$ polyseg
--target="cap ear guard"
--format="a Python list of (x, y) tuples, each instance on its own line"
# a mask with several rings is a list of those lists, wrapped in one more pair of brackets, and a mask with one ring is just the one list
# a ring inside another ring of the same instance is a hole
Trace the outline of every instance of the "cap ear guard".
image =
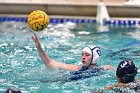
[(90, 45), (92, 46), (86, 46), (91, 50), (92, 56), (92, 57), (90, 65), (92, 64), (96, 64), (99, 59), (99, 57), (101, 54), (100, 47), (99, 47), (95, 45)]

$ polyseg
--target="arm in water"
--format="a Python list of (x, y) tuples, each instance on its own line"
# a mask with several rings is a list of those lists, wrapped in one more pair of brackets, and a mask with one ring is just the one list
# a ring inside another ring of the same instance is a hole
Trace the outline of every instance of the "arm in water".
[(46, 54), (42, 47), (39, 39), (35, 33), (32, 37), (32, 39), (34, 42), (40, 56), (42, 60), (47, 67), (56, 68), (60, 68), (68, 70), (72, 70), (76, 71), (80, 69), (81, 67), (81, 66), (69, 64), (67, 64), (53, 60)]
[[(107, 86), (100, 90), (95, 92), (96, 93), (103, 93), (108, 90), (115, 91), (113, 93), (115, 92), (116, 93), (116, 89), (114, 88), (120, 88), (118, 89), (127, 87), (127, 84), (121, 83), (117, 83), (119, 84), (115, 84), (108, 86)], [(94, 91), (96, 90), (91, 90)], [(117, 91), (117, 93), (118, 93), (118, 92)], [(120, 92), (119, 91), (119, 93), (120, 93)]]

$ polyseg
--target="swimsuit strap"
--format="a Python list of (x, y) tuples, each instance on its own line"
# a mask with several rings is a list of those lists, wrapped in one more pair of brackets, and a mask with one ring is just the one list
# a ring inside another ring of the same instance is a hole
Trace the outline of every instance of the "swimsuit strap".
[(88, 69), (88, 67), (82, 66), (80, 70), (79, 71), (89, 70)]

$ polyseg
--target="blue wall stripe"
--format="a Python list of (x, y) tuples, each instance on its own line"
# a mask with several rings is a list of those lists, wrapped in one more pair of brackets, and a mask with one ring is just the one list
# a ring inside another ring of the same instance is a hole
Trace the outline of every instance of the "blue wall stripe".
[[(75, 19), (61, 18), (50, 18), (50, 23), (54, 23), (54, 24), (67, 22), (82, 23), (96, 23), (96, 20), (90, 19)], [(106, 21), (105, 24), (121, 25), (140, 25), (140, 20), (135, 21), (137, 20), (108, 20), (110, 21)], [(27, 17), (0, 17), (0, 22), (10, 21), (23, 22), (27, 22)]]

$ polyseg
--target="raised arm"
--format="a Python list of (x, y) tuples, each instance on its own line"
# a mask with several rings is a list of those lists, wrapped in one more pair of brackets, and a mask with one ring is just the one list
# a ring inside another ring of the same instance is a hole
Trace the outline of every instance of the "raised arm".
[(62, 63), (62, 62), (55, 61), (50, 58), (43, 49), (41, 45), (40, 41), (36, 34), (35, 33), (32, 37), (32, 39), (35, 43), (35, 45), (42, 60), (47, 67), (56, 68), (60, 68), (68, 70), (72, 70), (76, 71), (80, 69), (82, 67), (75, 65)]

